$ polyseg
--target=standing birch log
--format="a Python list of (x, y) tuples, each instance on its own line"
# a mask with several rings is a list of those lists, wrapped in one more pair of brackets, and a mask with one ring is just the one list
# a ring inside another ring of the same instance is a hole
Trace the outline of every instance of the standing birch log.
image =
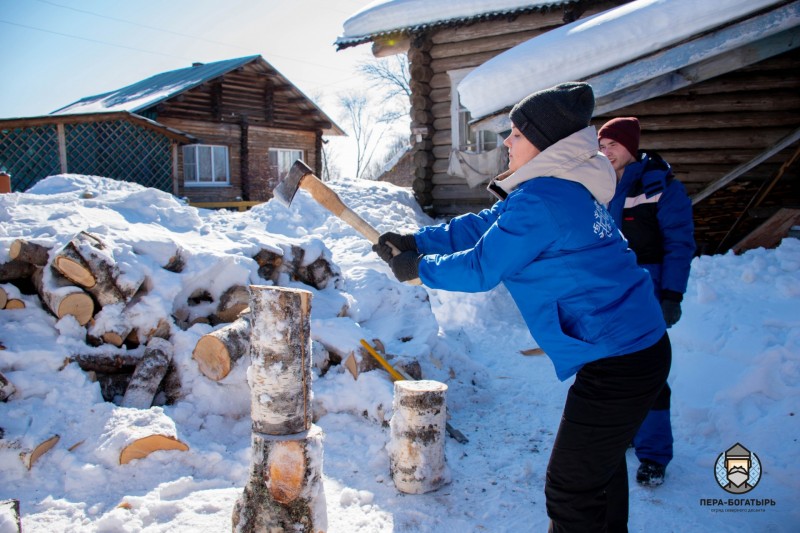
[(445, 400), (447, 385), (431, 380), (422, 380), (418, 381), (402, 380), (394, 383), (393, 415), (390, 424), (390, 440), (387, 446), (390, 462), (390, 471), (396, 488), (402, 492), (412, 494), (420, 494), (436, 490), (450, 481), (450, 473), (445, 460), (446, 405)]
[(192, 356), (198, 363), (199, 371), (211, 380), (219, 381), (228, 375), (236, 362), (249, 351), (250, 345), (251, 325), (249, 317), (243, 317), (211, 333), (202, 336), (195, 346)]
[(288, 435), (308, 430), (312, 424), (311, 401), (311, 342), (310, 327), (311, 293), (303, 290), (263, 286), (250, 286), (251, 297), (250, 308), (251, 333), (250, 338), (251, 365), (248, 372), (248, 381), (251, 391), (251, 411), (253, 431), (273, 435)]
[(288, 436), (277, 436), (252, 433), (252, 460), (249, 480), (235, 506), (232, 517), (233, 531), (237, 533), (283, 532), (324, 533), (327, 529), (327, 512), (322, 480), (322, 466), (324, 433), (319, 426), (312, 425), (310, 431)]
[(148, 344), (142, 358), (136, 366), (130, 381), (125, 391), (121, 406), (143, 409), (151, 407), (154, 397), (161, 382), (166, 374), (174, 352), (172, 344), (167, 340), (159, 338), (153, 338)]
[[(21, 528), (20, 507), (19, 500), (15, 499), (7, 500), (0, 501), (0, 516), (5, 515), (8, 517), (4, 523), (9, 528), (2, 531), (9, 533), (19, 533), (23, 530)], [(11, 522), (8, 522), (9, 518)]]

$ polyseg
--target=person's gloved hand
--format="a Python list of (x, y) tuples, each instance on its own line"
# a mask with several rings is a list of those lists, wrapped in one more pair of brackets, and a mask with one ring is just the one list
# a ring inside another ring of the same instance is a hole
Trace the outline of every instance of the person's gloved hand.
[(421, 256), (418, 251), (403, 251), (398, 255), (393, 257), (388, 260), (389, 265), (398, 281), (404, 282), (418, 278), (418, 266)]
[(664, 290), (661, 295), (662, 298), (661, 303), (662, 312), (668, 329), (677, 323), (681, 317), (682, 312), (681, 309), (682, 294), (674, 291)]
[(379, 236), (378, 243), (372, 246), (372, 250), (376, 252), (381, 258), (388, 263), (393, 256), (393, 251), (389, 243), (401, 252), (410, 251), (417, 252), (416, 240), (413, 234), (399, 234), (392, 232), (387, 232)]

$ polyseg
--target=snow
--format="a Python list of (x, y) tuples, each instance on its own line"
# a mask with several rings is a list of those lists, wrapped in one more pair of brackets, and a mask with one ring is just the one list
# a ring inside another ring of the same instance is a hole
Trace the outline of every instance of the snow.
[[(242, 214), (194, 209), (165, 193), (99, 177), (63, 175), (48, 178), (27, 192), (0, 195), (0, 257), (4, 257), (16, 237), (51, 245), (63, 243), (81, 229), (105, 237), (115, 258), (149, 279), (150, 290), (135, 320), (145, 326), (203, 287), (215, 298), (236, 283), (270, 284), (257, 276), (258, 265), (250, 258), (263, 247), (282, 254), (301, 246), (310, 260), (326, 256), (342, 274), (339, 281), (319, 290), (285, 278), (280, 285), (312, 292), (311, 338), (339, 349), (355, 349), (360, 339), (380, 339), (395, 360), (418, 360), (425, 378), (446, 383), (450, 424), (468, 437), (466, 445), (446, 437), (445, 454), (452, 481), (434, 492), (410, 496), (396, 490), (389, 472), (388, 445), (394, 386), (383, 369), (360, 373), (357, 380), (339, 364), (323, 374), (314, 366), (314, 410), (324, 434), (323, 481), (330, 533), (544, 531), (548, 527), (543, 492), (546, 466), (569, 382), (559, 382), (547, 357), (520, 355), (520, 351), (536, 346), (504, 288), (481, 294), (450, 293), (398, 283), (364, 238), (300, 191), (290, 208), (271, 201)], [(63, 365), (68, 355), (93, 351), (85, 342), (86, 329), (69, 316), (56, 322), (33, 295), (21, 294), (27, 306), (24, 310), (0, 310), (0, 370), (18, 390), (0, 408), (5, 440), (0, 441), (0, 500), (20, 499), (24, 531), (160, 532), (230, 532), (232, 510), (249, 477), (251, 420), (247, 364), (238, 364), (220, 383), (204, 378), (191, 356), (195, 343), (214, 327), (198, 323), (184, 331), (174, 326), (170, 340), (185, 396), (174, 404), (136, 410), (104, 402), (98, 385), (75, 364)], [(664, 485), (650, 490), (631, 482), (631, 532), (737, 531), (789, 532), (798, 530), (800, 407), (800, 241), (787, 237), (777, 249), (695, 258), (683, 308), (683, 318), (670, 332), (675, 356), (671, 376), (675, 454)], [(421, 212), (409, 191), (382, 182), (350, 181), (330, 184), (348, 205), (380, 231), (406, 231), (434, 222)], [(724, 508), (707, 501), (732, 497), (715, 482), (714, 467), (717, 456), (738, 442), (756, 453), (764, 470), (758, 486), (743, 497), (768, 501), (766, 505), (745, 504)], [(122, 424), (165, 424), (189, 450), (159, 451), (120, 466), (110, 446)], [(61, 440), (27, 471), (12, 442), (58, 433)], [(161, 268), (179, 248), (185, 254), (186, 268), (179, 274)], [(0, 532), (14, 531), (8, 512), (1, 510)], [(632, 480), (638, 462), (630, 450), (627, 463)]]
[(698, 2), (694, 0), (637, 0), (613, 9), (582, 19), (540, 35), (496, 56), (468, 74), (458, 86), (461, 102), (471, 113), (474, 118), (481, 118), (518, 102), (531, 93), (570, 80), (583, 80), (592, 75), (650, 54), (779, 2), (779, 0), (720, 0), (713, 2)]
[(432, 2), (425, 0), (377, 0), (368, 4), (348, 18), (343, 24), (343, 34), (337, 38), (337, 42), (345, 42), (356, 41), (378, 33), (389, 32), (419, 25), (432, 25), (436, 23), (501, 13), (506, 13), (533, 7), (558, 5), (566, 2), (551, 0), (538, 1), (522, 0), (439, 0)]

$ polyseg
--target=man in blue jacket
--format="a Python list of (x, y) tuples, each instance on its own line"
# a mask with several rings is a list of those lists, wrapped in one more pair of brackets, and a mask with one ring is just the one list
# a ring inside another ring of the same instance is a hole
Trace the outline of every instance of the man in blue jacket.
[[(666, 382), (671, 361), (671, 349), (662, 314), (649, 276), (638, 264), (604, 205), (612, 199), (616, 178), (609, 160), (597, 150), (596, 129), (588, 124), (595, 106), (592, 87), (584, 83), (567, 83), (530, 94), (509, 112), (513, 128), (503, 144), (509, 149), (509, 169), (491, 181), (489, 188), (499, 199), (490, 210), (462, 215), (445, 224), (425, 227), (413, 234), (384, 233), (373, 248), (388, 263), (400, 282), (418, 277), (429, 288), (466, 292), (488, 291), (500, 283), (506, 285), (534, 338), (549, 356), (561, 381), (576, 376), (569, 391), (548, 467), (545, 488), (547, 510), (553, 532), (627, 532), (628, 490), (625, 450)], [(394, 257), (392, 247), (400, 251)]]
[[(692, 206), (682, 183), (674, 177), (669, 164), (653, 151), (639, 151), (640, 125), (636, 117), (621, 117), (610, 120), (599, 129), (598, 136), (600, 149), (608, 158), (614, 167), (618, 182), (615, 194), (609, 205), (609, 211), (637, 257), (637, 262), (649, 272), (653, 281), (656, 296), (660, 301), (667, 328), (673, 326), (680, 318), (683, 295), (686, 290), (691, 264), (695, 249)], [(673, 457), (673, 439), (670, 421), (670, 387), (666, 384), (633, 441), (640, 464), (637, 473), (637, 482), (647, 486), (657, 486), (663, 483), (666, 467)]]

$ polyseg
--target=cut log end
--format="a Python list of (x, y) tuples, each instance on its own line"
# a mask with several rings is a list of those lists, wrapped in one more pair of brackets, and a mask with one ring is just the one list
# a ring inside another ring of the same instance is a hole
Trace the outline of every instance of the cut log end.
[(56, 445), (60, 439), (60, 435), (54, 435), (36, 446), (33, 450), (28, 453), (21, 454), (21, 457), (26, 468), (30, 470), (35, 462), (43, 455), (46, 453)]
[(120, 454), (120, 464), (126, 464), (135, 459), (141, 459), (156, 451), (165, 450), (170, 450), (189, 451), (189, 446), (175, 438), (162, 435), (152, 435), (134, 441), (123, 449)]
[(94, 303), (92, 299), (88, 294), (82, 293), (74, 293), (65, 297), (60, 303), (56, 313), (58, 318), (62, 318), (67, 315), (73, 315), (81, 326), (86, 325), (92, 317), (94, 309)]
[(193, 352), (193, 357), (198, 363), (199, 369), (203, 375), (215, 381), (219, 381), (229, 374), (231, 369), (231, 359), (229, 351), (223, 342), (214, 336), (209, 335), (205, 335), (198, 341)]
[(5, 305), (5, 310), (23, 309), (27, 308), (26, 307), (25, 302), (20, 299), (9, 299)]
[(93, 274), (82, 264), (68, 257), (60, 256), (55, 259), (54, 264), (55, 268), (65, 276), (74, 282), (86, 288), (91, 288), (96, 284), (96, 280)]

